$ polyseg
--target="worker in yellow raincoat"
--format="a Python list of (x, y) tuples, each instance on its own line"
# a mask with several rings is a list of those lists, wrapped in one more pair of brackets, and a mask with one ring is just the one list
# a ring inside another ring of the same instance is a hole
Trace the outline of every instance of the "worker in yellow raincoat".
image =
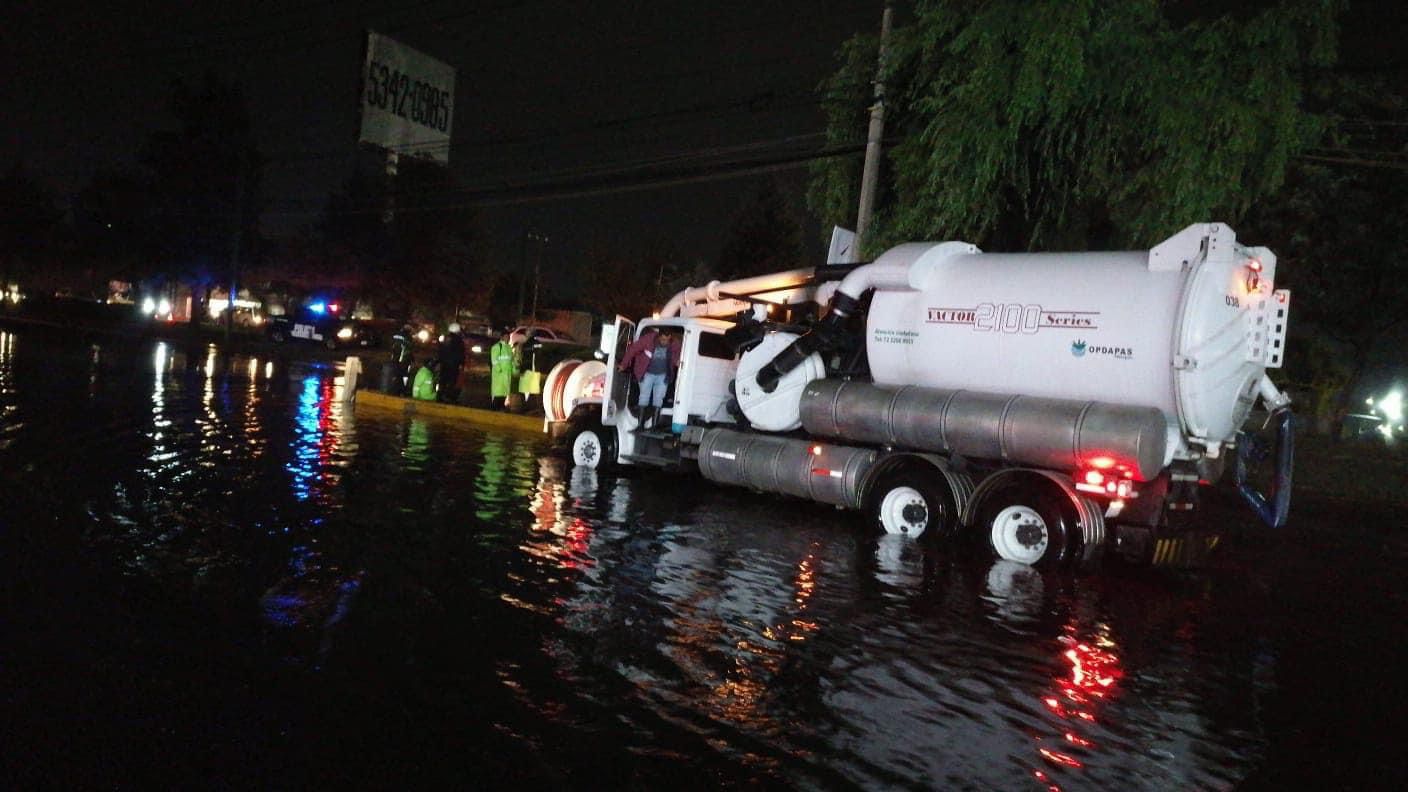
[(436, 397), (436, 374), (438, 367), (438, 360), (434, 357), (429, 357), (414, 376), (412, 388), (412, 399), (434, 401)]
[(505, 329), (501, 332), (499, 340), (490, 350), (491, 385), (491, 407), (498, 409), (507, 406), (506, 400), (511, 393), (521, 365), (520, 347), (511, 343), (509, 330)]

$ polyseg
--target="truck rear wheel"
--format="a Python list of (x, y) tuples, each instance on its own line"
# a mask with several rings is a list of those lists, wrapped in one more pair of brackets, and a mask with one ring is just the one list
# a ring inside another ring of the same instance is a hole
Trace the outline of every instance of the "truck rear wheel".
[(1077, 557), (1080, 543), (1079, 516), (1069, 498), (1055, 487), (1040, 481), (1032, 481), (1024, 485), (1015, 483), (986, 495), (972, 527), (986, 541), (991, 552), (999, 558), (1031, 566), (1044, 567), (1064, 566)]
[(933, 476), (914, 468), (904, 468), (884, 474), (869, 492), (867, 512), (873, 524), (886, 533), (931, 541), (950, 533), (955, 523), (956, 512), (946, 487), (934, 472)]

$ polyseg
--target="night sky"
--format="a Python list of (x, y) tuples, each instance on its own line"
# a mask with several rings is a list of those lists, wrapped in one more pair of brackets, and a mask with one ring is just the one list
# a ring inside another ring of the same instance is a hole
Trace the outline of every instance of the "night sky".
[[(595, 169), (612, 170), (661, 157), (737, 158), (739, 152), (786, 153), (819, 146), (822, 121), (815, 87), (835, 68), (837, 48), (854, 32), (878, 30), (882, 3), (872, 0), (789, 3), (659, 1), (628, 3), (415, 1), (162, 2), (105, 4), (50, 0), (8, 10), (0, 34), (0, 97), (5, 164), (20, 160), (63, 200), (80, 190), (97, 167), (131, 163), (152, 130), (173, 124), (167, 107), (174, 78), (196, 83), (211, 68), (246, 91), (265, 165), (261, 230), (271, 236), (292, 234), (316, 222), (328, 193), (344, 183), (355, 163), (363, 31), (373, 29), (454, 66), (458, 75), (451, 166), (481, 209), (477, 231), (487, 256), (506, 267), (517, 263), (525, 229), (551, 237), (544, 264), (550, 270), (595, 246), (628, 251), (664, 247), (688, 258), (714, 259), (731, 219), (756, 195), (763, 179), (775, 177), (803, 222), (805, 168), (565, 198), (541, 188)], [(806, 239), (816, 256), (822, 253), (822, 229), (807, 224)]]
[[(823, 0), (819, 2), (596, 2), (417, 0), (96, 3), (49, 0), (8, 5), (0, 32), (0, 100), (5, 166), (20, 160), (64, 201), (101, 166), (130, 163), (152, 130), (173, 124), (167, 109), (172, 79), (196, 82), (208, 68), (243, 87), (250, 103), (260, 147), (272, 161), (264, 169), (262, 232), (272, 236), (293, 234), (315, 222), (329, 194), (347, 179), (356, 160), (361, 54), (366, 28), (391, 36), (458, 69), (451, 166), (481, 209), (477, 231), (486, 256), (497, 268), (517, 265), (526, 229), (551, 237), (544, 262), (549, 273), (596, 247), (629, 252), (663, 248), (683, 257), (714, 261), (732, 218), (755, 197), (763, 179), (775, 178), (797, 212), (811, 256), (821, 256), (824, 230), (807, 218), (802, 199), (805, 168), (564, 198), (541, 186), (658, 159), (701, 165), (750, 153), (780, 155), (817, 147), (823, 126), (815, 88), (835, 68), (837, 47), (853, 33), (878, 30), (882, 0)], [(1357, 2), (1346, 16), (1343, 62), (1369, 68), (1387, 59), (1403, 67), (1404, 9)]]

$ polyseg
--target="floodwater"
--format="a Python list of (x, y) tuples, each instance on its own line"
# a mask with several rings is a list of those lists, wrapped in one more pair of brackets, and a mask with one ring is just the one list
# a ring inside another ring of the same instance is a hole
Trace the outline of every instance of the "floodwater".
[(7, 786), (404, 787), (704, 788), (747, 784), (816, 789), (1060, 789), (1399, 788), (1408, 768), (1401, 745), (1407, 615), (1399, 526), (1307, 500), (1283, 533), (1253, 528), (1235, 508), (1210, 510), (1231, 531), (1212, 569), (1182, 573), (1106, 568), (1085, 576), (1059, 576), (867, 535), (850, 516), (823, 507), (717, 488), (693, 479), (643, 471), (618, 477), (570, 470), (534, 436), (345, 407), (335, 366), (266, 360), (151, 342), (100, 342), (0, 331), (0, 528), (3, 532), (3, 647), (0, 653), (0, 782)]

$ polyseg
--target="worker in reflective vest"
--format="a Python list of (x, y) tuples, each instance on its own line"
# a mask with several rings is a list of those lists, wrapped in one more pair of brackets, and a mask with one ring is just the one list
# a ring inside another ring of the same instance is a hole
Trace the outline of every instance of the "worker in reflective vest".
[(433, 401), (436, 399), (436, 371), (439, 366), (436, 357), (429, 357), (416, 374), (413, 380), (412, 395), (413, 399)]
[(517, 376), (520, 363), (519, 347), (511, 343), (509, 331), (506, 329), (501, 332), (499, 340), (490, 350), (491, 383), (491, 406), (495, 408), (506, 406), (506, 400), (512, 390), (514, 380)]

